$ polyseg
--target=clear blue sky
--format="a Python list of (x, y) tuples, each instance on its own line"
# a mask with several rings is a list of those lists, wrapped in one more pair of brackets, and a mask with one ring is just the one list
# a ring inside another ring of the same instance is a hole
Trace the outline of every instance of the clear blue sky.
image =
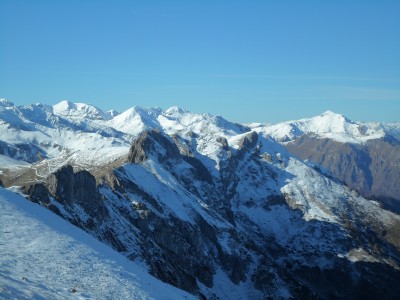
[(208, 112), (238, 122), (274, 122), (316, 115), (329, 109), (359, 121), (400, 121), (400, 1), (277, 1), (105, 1), (97, 0), (41, 1), (0, 0), (0, 96), (11, 100), (18, 105), (39, 102), (53, 104), (63, 99), (94, 104), (104, 109), (124, 110), (135, 105), (167, 107), (177, 105), (197, 113)]

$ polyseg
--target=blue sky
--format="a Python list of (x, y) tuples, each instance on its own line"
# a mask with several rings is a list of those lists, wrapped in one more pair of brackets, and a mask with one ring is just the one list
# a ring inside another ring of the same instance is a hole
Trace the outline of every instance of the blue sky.
[(104, 109), (124, 110), (135, 105), (167, 107), (177, 105), (197, 113), (208, 112), (238, 122), (274, 122), (312, 116), (330, 110), (343, 114), (354, 120), (367, 121), (400, 121), (400, 1), (265, 1), (75, 1), (42, 1), (0, 0), (0, 96), (11, 100), (18, 105), (40, 102), (52, 105), (63, 99), (94, 104)]

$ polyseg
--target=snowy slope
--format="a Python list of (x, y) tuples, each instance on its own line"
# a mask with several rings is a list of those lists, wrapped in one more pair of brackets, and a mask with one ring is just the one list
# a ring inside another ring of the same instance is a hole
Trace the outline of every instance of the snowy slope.
[(152, 108), (142, 108), (137, 106), (129, 109), (117, 115), (107, 122), (106, 124), (111, 127), (119, 131), (135, 136), (145, 129), (158, 127), (159, 125), (156, 121), (157, 116), (162, 113), (162, 109)]
[(149, 275), (143, 267), (130, 261), (115, 251), (96, 240), (91, 236), (40, 206), (32, 203), (15, 193), (0, 188), (0, 298), (5, 299), (121, 299), (195, 299), (193, 296), (160, 281)]

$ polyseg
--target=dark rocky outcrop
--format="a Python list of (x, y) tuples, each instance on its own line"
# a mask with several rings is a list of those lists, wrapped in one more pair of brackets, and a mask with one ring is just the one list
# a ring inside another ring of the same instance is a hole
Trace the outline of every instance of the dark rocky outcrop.
[(48, 177), (45, 184), (50, 194), (60, 203), (69, 206), (76, 204), (81, 206), (90, 214), (95, 214), (97, 209), (101, 206), (101, 197), (97, 190), (96, 181), (93, 175), (86, 171), (82, 171), (74, 172), (73, 168), (69, 165), (67, 165), (62, 167)]
[[(107, 215), (107, 211), (103, 203), (102, 197), (98, 190), (94, 176), (86, 171), (82, 171), (74, 172), (73, 168), (69, 165), (65, 165), (53, 173), (49, 175), (45, 182), (23, 186), (23, 192), (29, 196), (32, 201), (47, 207), (60, 215), (62, 215), (55, 204), (51, 199), (60, 203), (68, 211), (74, 211), (74, 205), (77, 205), (83, 209), (85, 213), (92, 217), (97, 217)], [(74, 218), (69, 220), (77, 225), (78, 220)]]
[(36, 203), (45, 203), (46, 205), (50, 204), (50, 200), (51, 194), (50, 196), (49, 191), (46, 186), (42, 183), (36, 183), (36, 184), (25, 186), (23, 188), (23, 192), (28, 195), (29, 195), (31, 201), (35, 202)]
[(144, 161), (148, 159), (150, 155), (154, 155), (159, 160), (163, 161), (167, 159), (176, 158), (180, 153), (178, 147), (173, 143), (164, 135), (158, 130), (154, 128), (154, 130), (143, 131), (139, 136), (133, 143), (130, 149), (128, 157), (128, 161), (132, 163), (139, 163)]
[(238, 144), (239, 148), (238, 149), (238, 159), (241, 159), (246, 153), (250, 153), (252, 148), (253, 149), (256, 145), (258, 140), (258, 135), (255, 131), (251, 131), (251, 132), (247, 134), (240, 140)]

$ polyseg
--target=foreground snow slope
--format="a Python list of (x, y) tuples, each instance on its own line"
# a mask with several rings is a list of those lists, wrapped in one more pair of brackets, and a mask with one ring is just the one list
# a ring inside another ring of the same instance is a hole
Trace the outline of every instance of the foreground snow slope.
[(7, 299), (118, 299), (190, 299), (195, 298), (183, 291), (166, 284), (149, 275), (146, 270), (130, 261), (107, 246), (96, 240), (91, 236), (42, 207), (26, 200), (22, 197), (0, 187), (0, 299)]

